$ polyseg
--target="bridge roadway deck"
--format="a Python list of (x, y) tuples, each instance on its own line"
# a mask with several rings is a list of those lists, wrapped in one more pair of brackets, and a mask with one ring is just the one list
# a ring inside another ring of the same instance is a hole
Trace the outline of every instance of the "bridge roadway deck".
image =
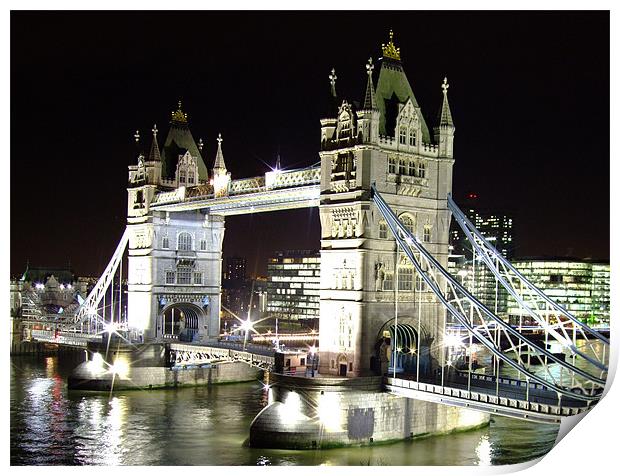
[(560, 423), (561, 417), (573, 415), (587, 411), (592, 405), (588, 406), (586, 402), (563, 396), (560, 401), (556, 393), (538, 384), (531, 383), (528, 391), (526, 382), (515, 379), (500, 378), (499, 386), (494, 376), (478, 376), (471, 380), (469, 390), (467, 376), (453, 374), (441, 384), (441, 379), (437, 379), (417, 382), (410, 376), (397, 374), (396, 378), (388, 376), (384, 378), (384, 386), (390, 392), (397, 395), (456, 406), (469, 408), (498, 415), (545, 423)]

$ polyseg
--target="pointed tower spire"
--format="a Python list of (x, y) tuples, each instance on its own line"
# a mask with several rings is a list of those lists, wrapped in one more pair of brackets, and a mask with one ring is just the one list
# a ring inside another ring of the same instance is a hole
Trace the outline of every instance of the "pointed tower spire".
[(372, 62), (372, 58), (369, 58), (366, 68), (368, 76), (368, 79), (364, 104), (364, 109), (368, 110), (373, 109), (373, 110), (378, 109), (376, 100), (374, 87), (372, 78), (372, 74), (374, 67)]
[(453, 145), (455, 129), (448, 101), (447, 92), (449, 86), (447, 82), (447, 78), (444, 78), (442, 86), (443, 94), (443, 98), (442, 107), (439, 116), (439, 125), (434, 128), (434, 136), (435, 142), (438, 146), (438, 151), (440, 159), (444, 157), (449, 158), (453, 158)]
[(214, 172), (221, 171), (226, 172), (226, 168), (223, 155), (221, 142), (222, 144), (223, 140), (220, 132), (217, 139), (218, 147), (214, 164), (213, 168)]
[(161, 157), (159, 148), (157, 140), (157, 135), (158, 129), (155, 123), (152, 130), (153, 134), (153, 138), (151, 148), (149, 153), (148, 160), (152, 162), (161, 162)]
[(335, 68), (332, 68), (331, 72), (329, 76), (331, 88), (331, 94), (333, 98), (337, 97), (335, 86), (337, 77), (336, 75)]
[(221, 144), (223, 140), (220, 133), (218, 135), (217, 141), (218, 143), (218, 148), (213, 168), (213, 177), (212, 182), (214, 189), (214, 196), (219, 197), (224, 196), (228, 194), (228, 186), (231, 179), (230, 173), (227, 171), (224, 160)]
[(276, 170), (281, 170), (281, 163), (280, 156), (280, 152), (278, 151), (276, 160), (275, 169)]
[(447, 82), (447, 77), (444, 77), (442, 86), (443, 94), (443, 100), (442, 107), (440, 115), (440, 126), (454, 126), (452, 118), (451, 111), (449, 105), (447, 93), (449, 86)]

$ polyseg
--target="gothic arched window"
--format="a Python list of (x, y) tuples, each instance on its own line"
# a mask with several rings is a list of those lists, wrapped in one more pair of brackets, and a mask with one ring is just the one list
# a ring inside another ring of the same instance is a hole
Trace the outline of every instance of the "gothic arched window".
[(424, 163), (420, 162), (418, 165), (418, 177), (421, 178), (425, 178), (425, 167)]
[(190, 234), (186, 232), (183, 232), (178, 235), (178, 244), (177, 249), (181, 251), (191, 251), (192, 249), (192, 238)]
[(400, 159), (399, 161), (399, 165), (398, 172), (400, 175), (406, 175), (407, 173), (407, 165), (405, 160), (404, 159)]
[(411, 146), (415, 146), (416, 144), (416, 132), (414, 128), (410, 129), (409, 140), (409, 145)]
[(386, 221), (382, 220), (379, 223), (379, 238), (382, 239), (387, 239), (388, 235), (388, 227)]
[(403, 126), (401, 126), (400, 129), (399, 140), (400, 144), (406, 144), (407, 132), (407, 128)]
[(410, 266), (404, 266), (400, 265), (398, 272), (398, 289), (401, 291), (413, 291), (413, 268)]
[(426, 242), (430, 242), (431, 240), (431, 227), (430, 225), (426, 225), (424, 226), (423, 241)]
[(410, 233), (415, 234), (415, 223), (413, 219), (410, 215), (405, 214), (400, 217), (401, 222)]

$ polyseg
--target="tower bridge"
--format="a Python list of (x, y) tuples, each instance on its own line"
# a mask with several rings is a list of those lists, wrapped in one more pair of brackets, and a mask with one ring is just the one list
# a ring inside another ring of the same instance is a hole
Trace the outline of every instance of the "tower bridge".
[[(321, 265), (318, 370), (326, 386), (343, 379), (384, 376), (384, 388), (394, 394), (418, 400), (555, 423), (560, 417), (586, 410), (601, 397), (607, 376), (608, 339), (585, 325), (530, 284), (484, 239), (451, 199), (455, 124), (449, 106), (447, 78), (441, 85), (441, 106), (436, 126), (430, 130), (404, 70), (400, 54), (391, 37), (384, 51), (375, 87), (373, 59), (366, 64), (367, 85), (361, 106), (337, 95), (335, 69), (329, 76), (330, 113), (320, 120), (320, 165), (294, 170), (271, 170), (258, 177), (233, 179), (225, 164), (221, 135), (210, 174), (201, 147), (194, 142), (182, 104), (172, 114), (169, 133), (160, 152), (156, 126), (148, 154), (140, 152), (137, 165), (129, 166), (127, 228), (108, 267), (66, 331), (88, 332), (101, 319), (100, 302), (128, 250), (128, 321), (123, 324), (135, 341), (160, 342), (166, 335), (182, 333), (193, 342), (173, 344), (173, 351), (203, 363), (218, 359), (243, 359), (230, 351), (215, 351), (219, 334), (221, 263), (226, 216), (312, 207), (318, 207), (321, 225)], [(449, 225), (454, 218), (465, 231), (478, 257), (544, 332), (544, 340), (534, 341), (516, 331), (483, 304), (447, 272)], [(446, 331), (447, 323), (456, 324), (480, 344), (492, 355), (484, 374), (477, 373), (470, 352), (465, 367), (456, 372), (447, 353), (451, 346)], [(271, 368), (270, 356), (246, 357), (248, 362)], [(256, 428), (274, 421), (269, 411), (255, 420)], [(281, 387), (277, 403), (285, 406), (292, 383), (288, 391)], [(515, 378), (501, 376), (500, 365), (513, 371)], [(531, 355), (536, 355), (541, 367), (533, 369)], [(563, 357), (550, 350), (552, 343), (559, 346)], [(548, 317), (555, 312), (556, 323)]]

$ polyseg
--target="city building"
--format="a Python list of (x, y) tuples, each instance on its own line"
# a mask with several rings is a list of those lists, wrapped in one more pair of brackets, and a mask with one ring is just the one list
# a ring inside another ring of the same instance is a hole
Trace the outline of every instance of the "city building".
[(318, 330), (320, 275), (320, 252), (315, 250), (299, 250), (295, 251), (278, 251), (269, 260), (267, 268), (268, 276), (266, 289), (267, 295), (267, 304), (266, 309), (269, 317), (279, 319), (281, 328), (300, 329), (309, 328)]
[(251, 281), (247, 279), (246, 273), (247, 265), (247, 258), (235, 256), (233, 257), (227, 257), (223, 268), (222, 291), (221, 299), (222, 301), (222, 318), (225, 322), (222, 323), (223, 330), (229, 327), (225, 321), (239, 322), (235, 317), (246, 316), (250, 300), (251, 288)]
[(245, 281), (247, 278), (247, 259), (243, 257), (234, 256), (232, 257), (227, 257), (225, 261), (223, 280), (224, 282), (229, 281)]
[[(514, 267), (526, 278), (553, 300), (562, 306), (580, 320), (596, 326), (609, 326), (610, 289), (609, 284), (610, 268), (609, 264), (569, 258), (533, 258), (513, 261)], [(528, 315), (520, 309), (512, 296), (508, 298), (508, 313), (513, 324), (529, 324), (530, 320)], [(551, 320), (555, 316), (556, 312), (550, 312)]]
[[(467, 217), (482, 234), (506, 259), (511, 260), (514, 256), (515, 245), (514, 244), (513, 213), (497, 210), (482, 206), (479, 202), (479, 195), (476, 193), (468, 193), (464, 200), (458, 202), (459, 206)], [(471, 255), (471, 246), (469, 246), (467, 238), (457, 223), (453, 219), (450, 229), (450, 243), (456, 255), (462, 254)]]
[[(450, 254), (448, 264), (448, 269), (453, 276), (458, 276), (469, 291), (491, 310), (503, 317), (507, 317), (508, 292), (498, 284), (492, 272), (478, 259), (474, 265), (472, 248), (469, 243), (468, 239), (456, 221), (452, 220), (450, 231)], [(515, 247), (513, 223), (513, 214), (480, 206), (478, 193), (468, 193), (459, 205), (468, 218), (490, 243), (508, 260), (513, 260)]]

